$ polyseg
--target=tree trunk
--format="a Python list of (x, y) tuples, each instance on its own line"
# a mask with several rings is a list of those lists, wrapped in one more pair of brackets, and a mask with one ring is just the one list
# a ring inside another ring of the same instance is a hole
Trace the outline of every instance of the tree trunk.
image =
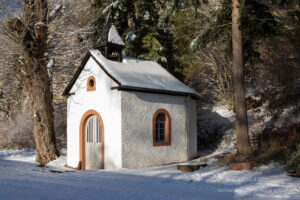
[(17, 18), (13, 19), (11, 23), (11, 29), (18, 32), (22, 40), (24, 62), (19, 63), (17, 72), (22, 77), (29, 95), (31, 103), (31, 111), (33, 122), (33, 129), (36, 146), (36, 161), (43, 165), (59, 156), (59, 151), (57, 151), (55, 134), (54, 130), (53, 117), (52, 94), (50, 90), (50, 81), (46, 65), (46, 60), (45, 56), (47, 36), (47, 28), (45, 24), (47, 20), (47, 0), (28, 0), (24, 2), (24, 11), (26, 24), (24, 24)]
[(248, 126), (247, 113), (245, 99), (244, 75), (243, 68), (243, 56), (242, 37), (242, 33), (240, 29), (240, 17), (239, 6), (240, 8), (239, 0), (233, 0), (232, 21), (232, 37), (233, 59), (233, 79), (234, 99), (236, 119), (236, 125), (237, 147), (237, 152), (238, 156), (242, 159), (246, 159), (252, 152), (252, 151), (249, 139), (248, 130)]

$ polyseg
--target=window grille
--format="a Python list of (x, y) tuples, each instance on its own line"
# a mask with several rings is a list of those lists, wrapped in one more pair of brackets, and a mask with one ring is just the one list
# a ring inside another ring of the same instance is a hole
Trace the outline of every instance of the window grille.
[(164, 113), (160, 113), (157, 115), (156, 122), (156, 128), (155, 132), (156, 136), (156, 142), (164, 142), (165, 140), (165, 133), (166, 135), (165, 130), (166, 130), (165, 125), (166, 124), (165, 115)]
[(86, 134), (87, 140), (86, 138), (87, 143), (101, 143), (102, 141), (102, 129), (100, 120), (95, 116), (93, 116), (88, 119), (86, 129)]
[(153, 146), (170, 146), (171, 144), (171, 120), (170, 115), (167, 110), (163, 109), (158, 109), (155, 113), (153, 117)]

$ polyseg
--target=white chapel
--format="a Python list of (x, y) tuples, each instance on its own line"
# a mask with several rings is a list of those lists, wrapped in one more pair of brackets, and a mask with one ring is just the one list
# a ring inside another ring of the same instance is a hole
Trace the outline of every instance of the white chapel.
[(196, 100), (199, 96), (194, 90), (182, 83), (156, 62), (149, 61), (128, 57), (122, 57), (123, 42), (109, 17), (105, 23), (101, 38), (93, 50), (88, 51), (74, 76), (63, 93), (67, 98), (67, 165), (85, 170), (127, 168), (139, 168), (187, 161), (197, 156)]

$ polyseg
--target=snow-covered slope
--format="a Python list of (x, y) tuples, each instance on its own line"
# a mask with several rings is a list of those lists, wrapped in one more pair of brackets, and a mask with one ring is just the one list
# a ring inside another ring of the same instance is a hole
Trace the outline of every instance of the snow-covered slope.
[(215, 106), (207, 105), (197, 105), (197, 117), (198, 139), (198, 149), (200, 152), (200, 154), (205, 154), (209, 151), (222, 152), (231, 152), (235, 150), (235, 143), (236, 139), (234, 129), (235, 115), (233, 111), (228, 111), (227, 106), (219, 105), (213, 105)]
[(217, 167), (214, 160), (208, 161), (208, 167), (202, 168), (198, 171), (190, 173), (186, 173), (176, 170), (176, 165), (156, 167), (134, 170), (123, 169), (119, 170), (83, 171), (79, 171), (63, 168), (65, 161), (65, 155), (52, 162), (46, 168), (39, 168), (34, 162), (35, 152), (27, 150), (25, 151), (0, 151), (0, 199), (7, 200), (22, 199), (34, 200), (83, 199), (94, 200), (92, 199), (110, 200), (131, 199), (156, 200), (154, 199), (171, 200), (183, 199), (192, 200), (214, 200), (253, 199), (258, 200), (262, 199), (283, 200), (283, 199), (298, 200), (300, 195), (300, 179), (287, 176), (282, 167), (275, 164), (268, 166), (262, 166), (252, 171), (229, 171), (227, 167)]
[[(231, 152), (236, 150), (235, 143), (236, 145), (235, 122), (235, 114), (233, 111), (229, 111), (226, 106), (216, 104), (198, 104), (197, 109), (198, 142), (198, 149), (202, 155), (208, 151), (227, 152), (227, 151)], [(281, 107), (270, 109), (270, 102), (266, 101), (256, 108), (249, 109), (247, 113), (248, 119), (250, 141), (253, 149), (256, 150), (263, 145), (262, 144), (261, 138), (263, 134), (272, 133), (273, 137), (269, 137), (269, 141), (273, 141), (276, 139), (276, 135), (286, 135), (287, 139), (290, 132), (296, 132), (296, 129), (290, 129), (290, 127), (299, 126), (300, 122), (300, 116), (299, 107), (300, 103), (298, 100), (298, 106), (295, 104), (285, 105)], [(256, 99), (255, 94), (250, 97), (253, 100), (259, 101), (261, 99)], [(266, 151), (266, 149), (260, 149), (260, 152)]]

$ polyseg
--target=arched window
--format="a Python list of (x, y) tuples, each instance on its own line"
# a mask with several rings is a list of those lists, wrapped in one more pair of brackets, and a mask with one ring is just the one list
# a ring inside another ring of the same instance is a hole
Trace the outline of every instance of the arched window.
[(171, 121), (169, 113), (164, 109), (160, 109), (158, 110), (157, 110), (153, 117), (153, 146), (166, 146), (171, 145)]
[(87, 81), (87, 91), (95, 91), (96, 89), (96, 80), (94, 76), (90, 76)]

